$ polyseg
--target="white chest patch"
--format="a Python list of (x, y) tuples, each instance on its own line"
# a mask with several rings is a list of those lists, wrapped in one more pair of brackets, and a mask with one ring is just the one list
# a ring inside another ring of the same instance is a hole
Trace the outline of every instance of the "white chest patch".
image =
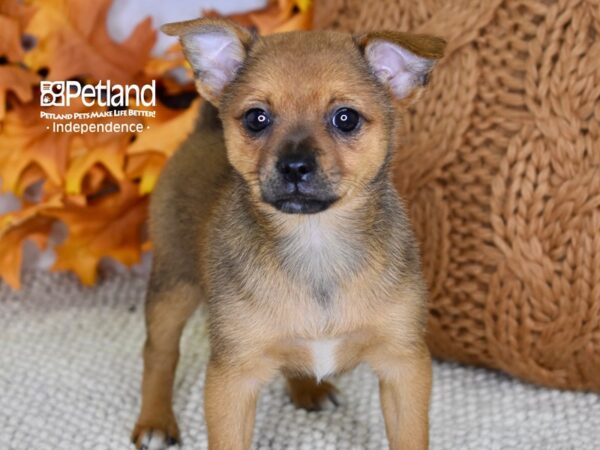
[(327, 278), (336, 267), (344, 261), (344, 244), (340, 240), (339, 231), (324, 219), (317, 217), (309, 217), (295, 223), (293, 232), (289, 235), (287, 252), (289, 264), (293, 266), (294, 272), (299, 273), (312, 280), (322, 280)]
[(318, 382), (329, 375), (335, 373), (336, 369), (335, 351), (338, 344), (338, 339), (331, 339), (329, 340), (321, 340), (311, 341), (309, 345), (313, 356), (313, 371)]

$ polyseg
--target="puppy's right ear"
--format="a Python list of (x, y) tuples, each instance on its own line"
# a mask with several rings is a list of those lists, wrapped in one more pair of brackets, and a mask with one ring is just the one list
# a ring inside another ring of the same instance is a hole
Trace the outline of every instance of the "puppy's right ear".
[(428, 81), (429, 74), (437, 61), (443, 56), (446, 43), (443, 39), (433, 36), (390, 31), (368, 33), (355, 37), (355, 41), (369, 64), (374, 74), (382, 83), (388, 87), (395, 98), (410, 103), (416, 99)]
[(221, 19), (202, 18), (189, 21), (165, 24), (160, 28), (166, 34), (179, 37), (186, 56), (193, 69), (197, 89), (202, 96), (216, 106), (218, 106), (220, 97), (225, 87), (233, 80), (244, 61), (254, 38), (249, 31), (230, 21)]

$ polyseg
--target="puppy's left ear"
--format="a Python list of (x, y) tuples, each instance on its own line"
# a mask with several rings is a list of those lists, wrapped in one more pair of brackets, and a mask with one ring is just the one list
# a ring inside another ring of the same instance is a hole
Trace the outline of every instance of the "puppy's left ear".
[(396, 99), (404, 99), (410, 97), (418, 88), (426, 85), (431, 71), (437, 61), (442, 57), (446, 43), (443, 39), (433, 36), (390, 31), (368, 33), (355, 37), (356, 42), (377, 78), (384, 84), (388, 86)]
[(225, 87), (232, 82), (241, 67), (254, 40), (254, 36), (249, 31), (230, 21), (222, 19), (202, 18), (194, 20), (163, 25), (160, 29), (166, 34), (179, 37), (186, 56), (193, 69), (197, 89), (203, 97), (218, 107), (220, 97)]

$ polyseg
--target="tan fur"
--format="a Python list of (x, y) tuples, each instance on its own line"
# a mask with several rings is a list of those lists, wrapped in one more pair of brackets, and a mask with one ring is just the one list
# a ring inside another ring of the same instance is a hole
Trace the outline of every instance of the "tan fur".
[[(311, 32), (256, 38), (249, 49), (243, 70), (218, 98), (219, 120), (213, 107), (205, 104), (197, 130), (168, 163), (151, 202), (151, 232), (155, 245), (155, 259), (148, 297), (148, 341), (146, 345), (142, 411), (134, 436), (139, 447), (141, 434), (155, 428), (179, 438), (171, 407), (171, 389), (178, 351), (177, 345), (183, 324), (200, 299), (208, 301), (211, 354), (206, 377), (205, 408), (210, 450), (249, 449), (251, 441), (258, 390), (279, 371), (285, 372), (293, 401), (299, 406), (315, 409), (336, 390), (329, 382), (314, 380), (315, 354), (310, 347), (321, 340), (332, 341), (330, 363), (338, 373), (368, 361), (380, 378), (382, 406), (391, 450), (427, 448), (428, 422), (427, 417), (431, 379), (430, 357), (424, 343), (426, 299), (417, 250), (405, 213), (389, 178), (393, 128), (393, 104), (389, 93), (372, 75), (358, 45), (350, 35), (330, 32)], [(261, 200), (260, 187), (277, 157), (282, 141), (295, 133), (310, 135), (324, 174), (339, 200), (324, 212), (311, 215), (283, 214)], [(323, 123), (323, 114), (338, 105), (350, 104), (367, 118), (363, 128), (353, 139), (336, 137)], [(277, 114), (277, 125), (266, 138), (250, 139), (240, 127), (240, 118), (246, 110), (264, 104)], [(428, 40), (403, 33), (402, 38), (412, 51), (432, 52), (440, 50), (421, 45)], [(168, 26), (172, 34), (187, 33), (203, 24), (197, 22)], [(209, 26), (233, 27), (230, 23), (210, 21)]]

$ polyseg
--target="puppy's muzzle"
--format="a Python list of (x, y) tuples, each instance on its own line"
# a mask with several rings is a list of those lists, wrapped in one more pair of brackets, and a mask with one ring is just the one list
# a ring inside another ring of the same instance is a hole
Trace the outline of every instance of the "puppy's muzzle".
[(268, 185), (263, 191), (263, 199), (282, 212), (293, 214), (309, 214), (321, 212), (329, 207), (337, 199), (331, 193), (323, 176), (320, 172), (315, 152), (306, 146), (295, 144), (291, 149), (288, 145), (286, 151), (282, 152), (275, 164), (274, 173), (270, 177)]

